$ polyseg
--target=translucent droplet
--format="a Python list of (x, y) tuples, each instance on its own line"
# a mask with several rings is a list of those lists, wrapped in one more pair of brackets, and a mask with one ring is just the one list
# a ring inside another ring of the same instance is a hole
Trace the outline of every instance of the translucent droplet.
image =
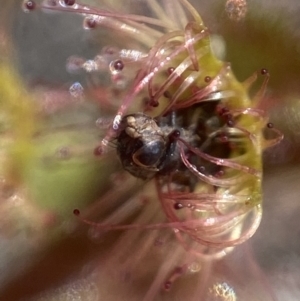
[(36, 7), (36, 3), (33, 1), (25, 0), (23, 3), (22, 7), (24, 11), (25, 12), (29, 12), (35, 9)]
[(110, 70), (112, 75), (115, 75), (119, 73), (123, 70), (124, 66), (124, 65), (123, 61), (119, 60), (114, 60), (116, 61), (111, 61), (110, 66), (109, 64), (109, 68)]
[(74, 0), (59, 0), (59, 4), (64, 7), (68, 7), (72, 6), (72, 7), (76, 6), (77, 8), (77, 5), (75, 5), (76, 1)]
[(235, 292), (232, 287), (227, 284), (226, 282), (221, 282), (223, 283), (217, 283), (212, 286), (213, 287), (209, 289), (210, 299), (212, 301), (235, 301), (237, 300)]
[(97, 63), (93, 60), (87, 60), (82, 66), (85, 71), (88, 72), (93, 72), (98, 71), (98, 67)]
[(88, 30), (93, 29), (97, 26), (97, 20), (96, 18), (92, 16), (87, 16), (89, 17), (84, 18), (83, 24), (83, 28)]
[(96, 125), (97, 127), (102, 129), (105, 128), (109, 128), (107, 127), (111, 124), (111, 120), (113, 119), (106, 117), (108, 118), (102, 117), (98, 118), (96, 121)]
[(69, 91), (71, 95), (75, 98), (81, 98), (83, 95), (84, 89), (80, 83), (78, 82), (76, 82), (70, 86)]
[(192, 273), (196, 273), (200, 271), (201, 269), (201, 264), (197, 262), (195, 262), (191, 263), (188, 267), (188, 270)]
[(126, 58), (135, 61), (139, 61), (141, 59), (146, 57), (147, 55), (139, 51), (135, 50), (121, 49), (119, 55), (120, 53), (120, 58)]
[(238, 21), (242, 20), (245, 16), (247, 12), (247, 4), (246, 0), (227, 0), (227, 1), (225, 5), (225, 9), (229, 18), (234, 21)]
[(82, 68), (85, 61), (83, 58), (75, 56), (72, 56), (68, 58), (66, 66), (68, 72), (71, 73), (78, 73)]
[(61, 1), (64, 5), (71, 6), (73, 6), (75, 4), (75, 0), (64, 0), (62, 1)]

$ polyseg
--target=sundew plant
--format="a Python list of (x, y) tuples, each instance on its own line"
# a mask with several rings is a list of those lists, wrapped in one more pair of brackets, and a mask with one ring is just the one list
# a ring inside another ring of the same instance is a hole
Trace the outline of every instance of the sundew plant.
[[(5, 116), (3, 133), (8, 137), (2, 174), (3, 187), (11, 189), (11, 194), (2, 196), (4, 201), (18, 197), (30, 203), (29, 210), (39, 217), (33, 223), (24, 216), (24, 222), (31, 232), (32, 224), (41, 225), (41, 230), (32, 241), (38, 243), (47, 231), (57, 239), (57, 232), (83, 232), (97, 247), (97, 254), (85, 273), (85, 284), (74, 282), (72, 289), (67, 285), (60, 291), (50, 291), (34, 298), (38, 300), (63, 300), (73, 290), (72, 300), (253, 300), (253, 290), (245, 288), (246, 283), (233, 287), (229, 280), (236, 282), (241, 272), (246, 277), (261, 277), (253, 266), (244, 271), (230, 271), (223, 262), (235, 260), (231, 256), (237, 246), (249, 240), (257, 230), (262, 217), (262, 156), (265, 149), (279, 143), (283, 137), (269, 120), (262, 103), (270, 75), (263, 65), (242, 82), (237, 79), (229, 63), (222, 60), (216, 38), (205, 25), (199, 13), (187, 0), (99, 1), (91, 3), (72, 0), (26, 1), (20, 5), (28, 18), (34, 18), (35, 14), (56, 16), (60, 18), (76, 15), (85, 31), (81, 35), (88, 35), (94, 42), (94, 55), (89, 57), (73, 52), (65, 61), (66, 71), (77, 79), (60, 89), (46, 87), (41, 83), (25, 83), (39, 88), (20, 102), (17, 95), (12, 94), (11, 84), (5, 87), (2, 105)], [(227, 1), (225, 8), (229, 18), (240, 23), (247, 13), (246, 2)], [(273, 295), (265, 290), (257, 300), (273, 300)], [(11, 82), (19, 81), (12, 75)], [(3, 64), (1, 71), (9, 68)], [(42, 217), (37, 213), (43, 208)], [(55, 172), (48, 176), (48, 170)]]

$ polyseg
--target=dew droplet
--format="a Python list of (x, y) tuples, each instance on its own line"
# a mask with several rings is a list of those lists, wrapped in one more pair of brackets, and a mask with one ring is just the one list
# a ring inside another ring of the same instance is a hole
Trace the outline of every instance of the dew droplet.
[(223, 170), (219, 170), (215, 175), (216, 178), (220, 178), (224, 176), (224, 174), (225, 174)]
[(219, 115), (221, 116), (225, 116), (224, 115), (229, 113), (229, 109), (226, 107), (222, 107), (219, 111)]
[(205, 171), (205, 165), (204, 167), (203, 165), (199, 167), (199, 171), (202, 173), (206, 172)]
[(228, 127), (233, 127), (235, 124), (235, 122), (233, 118), (232, 114), (226, 114), (225, 116), (227, 120), (226, 123)]
[(163, 94), (165, 98), (170, 99), (172, 98), (172, 96), (170, 92), (169, 91), (165, 91)]
[(81, 98), (83, 95), (84, 88), (82, 86), (79, 82), (75, 82), (75, 83), (71, 85), (69, 89), (69, 93), (70, 93), (72, 97), (77, 98)]
[(72, 56), (68, 58), (66, 65), (67, 71), (70, 73), (78, 73), (82, 68), (85, 62), (85, 60), (83, 58), (75, 56)]
[(148, 105), (152, 107), (158, 107), (159, 106), (159, 102), (155, 99), (152, 97), (149, 99)]
[(36, 3), (33, 1), (28, 0), (24, 1), (22, 6), (24, 11), (27, 12), (29, 12), (35, 9), (36, 7)]
[(94, 72), (98, 70), (98, 64), (93, 60), (87, 60), (87, 62), (86, 60), (82, 66), (85, 71), (89, 73), (92, 72)]
[(74, 208), (73, 213), (75, 216), (79, 216), (80, 214), (80, 210), (79, 209), (75, 209)]
[(108, 118), (104, 117), (99, 117), (96, 121), (95, 123), (97, 127), (101, 129), (105, 128), (109, 128), (107, 127), (109, 126), (111, 122), (111, 118), (107, 117)]
[(225, 11), (226, 11), (229, 18), (234, 21), (240, 21), (246, 16), (247, 10), (247, 4), (246, 0), (227, 0), (226, 4), (225, 5)]
[(163, 287), (165, 291), (169, 291), (171, 289), (171, 285), (172, 285), (171, 281), (166, 281), (163, 286)]
[(269, 69), (263, 68), (262, 68), (260, 72), (261, 72), (262, 75), (265, 75), (269, 73), (268, 70)]
[(211, 77), (210, 76), (206, 76), (204, 79), (205, 82), (208, 83), (211, 81)]
[(200, 271), (201, 269), (201, 264), (197, 262), (195, 262), (191, 263), (188, 267), (188, 270), (192, 273), (196, 273)]
[(179, 210), (183, 208), (184, 206), (180, 203), (176, 202), (173, 207), (174, 207), (175, 210)]
[(235, 291), (234, 290), (234, 289), (225, 282), (221, 283), (215, 283), (209, 290), (209, 291), (211, 298), (210, 300), (215, 301), (235, 301), (237, 300)]
[(226, 123), (228, 127), (233, 127), (235, 123), (234, 124), (234, 120), (230, 119), (229, 120), (228, 119)]
[(174, 72), (175, 68), (173, 67), (169, 67), (167, 70), (167, 74), (170, 75)]
[(224, 143), (225, 143), (229, 141), (229, 137), (225, 134), (227, 133), (223, 133), (221, 134), (220, 135), (220, 141)]
[(124, 67), (124, 63), (120, 60), (113, 60), (115, 61), (111, 61), (109, 65), (109, 69), (112, 75), (115, 76), (119, 74), (120, 72), (121, 71), (122, 71)]
[(63, 3), (68, 6), (73, 6), (75, 4), (75, 0), (63, 0)]
[(103, 153), (103, 147), (101, 146), (99, 146), (95, 148), (94, 151), (94, 155), (97, 156), (101, 156)]
[(179, 138), (181, 134), (180, 130), (175, 130), (173, 131), (169, 134), (169, 138), (168, 136), (170, 142), (174, 142), (175, 141), (179, 139), (177, 138)]
[(95, 18), (89, 16), (89, 17), (84, 18), (83, 24), (83, 28), (86, 29), (93, 29), (97, 26), (97, 22)]
[(119, 60), (117, 60), (113, 62), (113, 67), (114, 67), (116, 71), (120, 71), (123, 70), (124, 66), (124, 65), (123, 61)]

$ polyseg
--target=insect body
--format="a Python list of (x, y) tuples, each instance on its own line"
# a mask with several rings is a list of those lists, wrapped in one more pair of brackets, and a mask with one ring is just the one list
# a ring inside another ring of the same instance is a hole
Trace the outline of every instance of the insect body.
[[(152, 0), (146, 3), (157, 18), (119, 13), (104, 9), (98, 9), (77, 3), (65, 1), (48, 1), (41, 5), (44, 9), (79, 13), (85, 17), (85, 28), (94, 29), (98, 26), (111, 29), (117, 34), (130, 37), (128, 48), (118, 49), (105, 48), (101, 54), (79, 66), (89, 73), (106, 72), (111, 75), (111, 83), (119, 82), (113, 88), (117, 101), (111, 105), (115, 112), (112, 123), (100, 144), (104, 155), (111, 142), (116, 142), (118, 155), (124, 168), (134, 176), (145, 180), (154, 179), (157, 189), (157, 196), (168, 223), (149, 225), (110, 226), (109, 229), (176, 228), (176, 236), (186, 250), (195, 249), (200, 255), (207, 251), (207, 247), (221, 249), (239, 244), (251, 237), (258, 227), (262, 214), (261, 203), (261, 156), (264, 148), (280, 140), (281, 136), (270, 142), (264, 140), (263, 131), (267, 123), (264, 113), (257, 106), (267, 83), (268, 73), (264, 68), (262, 72), (266, 77), (263, 87), (253, 99), (249, 98), (248, 90), (250, 85), (257, 78), (257, 73), (242, 84), (236, 79), (229, 65), (217, 59), (211, 49), (209, 33), (195, 9), (185, 0), (179, 0), (173, 8), (168, 1), (161, 1), (167, 13)], [(27, 11), (36, 5), (26, 5)], [(186, 11), (192, 16), (190, 21), (186, 16)]]
[[(195, 106), (189, 109), (185, 109), (178, 112), (173, 112), (166, 116), (155, 119), (143, 113), (139, 113), (128, 115), (124, 117), (120, 127), (122, 130), (118, 136), (117, 141), (117, 148), (118, 154), (125, 170), (129, 171), (133, 176), (144, 179), (150, 179), (156, 176), (164, 176), (170, 174), (186, 173), (187, 168), (181, 160), (179, 146), (181, 140), (187, 142), (192, 146), (200, 148), (214, 127), (219, 128), (222, 122), (219, 117), (214, 116), (217, 104), (213, 102)], [(210, 149), (208, 151), (226, 157), (229, 153), (228, 141), (223, 133), (214, 138), (214, 142), (210, 141)], [(213, 168), (207, 168), (207, 163), (191, 153), (188, 155), (196, 165), (200, 165), (202, 170), (206, 169), (213, 173)], [(193, 111), (196, 118), (195, 124), (192, 124), (193, 116), (187, 111)], [(195, 178), (189, 171), (185, 178)], [(184, 155), (187, 156), (188, 149), (185, 147)], [(214, 168), (216, 173), (218, 168)]]
[(189, 135), (190, 133), (179, 127), (173, 127), (165, 123), (165, 118), (160, 118), (163, 120), (156, 120), (153, 118), (142, 113), (139, 113), (131, 115), (125, 116), (121, 125), (124, 129), (118, 136), (118, 145), (117, 150), (122, 163), (125, 169), (129, 171), (133, 175), (139, 178), (146, 179), (150, 179), (156, 176), (162, 175), (174, 172), (179, 168), (181, 164), (179, 152), (177, 145), (177, 138), (182, 135)]
[(118, 137), (118, 145), (117, 150), (122, 163), (125, 169), (135, 176), (144, 179), (148, 179), (154, 177), (156, 173), (160, 171), (162, 162), (165, 157), (169, 147), (168, 139), (165, 136), (153, 118), (143, 114), (132, 114), (124, 117), (122, 122), (121, 127), (124, 128)]

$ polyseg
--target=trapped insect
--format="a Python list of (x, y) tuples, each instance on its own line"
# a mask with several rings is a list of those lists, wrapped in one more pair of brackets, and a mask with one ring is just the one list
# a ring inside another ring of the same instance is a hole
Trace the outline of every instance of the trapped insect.
[[(184, 249), (200, 256), (222, 252), (224, 248), (235, 246), (249, 239), (256, 231), (262, 215), (261, 200), (262, 202), (261, 183), (262, 176), (261, 157), (264, 149), (280, 141), (283, 137), (268, 121), (263, 111), (259, 109), (259, 102), (265, 90), (269, 76), (268, 71), (263, 69), (241, 84), (235, 77), (229, 64), (218, 60), (211, 48), (210, 35), (197, 11), (185, 0), (176, 1), (173, 6), (167, 1), (163, 1), (159, 4), (153, 0), (147, 0), (147, 6), (157, 18), (116, 12), (109, 8), (108, 1), (103, 1), (103, 9), (67, 0), (47, 0), (39, 4), (32, 1), (25, 1), (23, 5), (26, 12), (41, 8), (46, 11), (72, 12), (84, 17), (84, 28), (89, 30), (108, 29), (117, 37), (125, 36), (124, 44), (121, 48), (107, 46), (93, 59), (87, 60), (74, 56), (69, 59), (67, 67), (71, 72), (83, 70), (89, 74), (91, 83), (95, 86), (100, 77), (108, 74), (112, 83), (112, 99), (100, 102), (101, 106), (106, 106), (114, 116), (100, 144), (95, 150), (95, 154), (101, 159), (111, 150), (111, 146), (115, 144), (117, 154), (125, 170), (135, 177), (148, 181), (153, 179), (157, 190), (157, 198), (168, 222), (150, 224), (116, 224), (97, 224), (81, 218), (82, 220), (103, 230), (156, 229), (171, 228)], [(264, 84), (251, 100), (248, 91), (260, 72), (265, 77)], [(277, 138), (265, 140), (263, 133), (266, 129), (277, 133)], [(77, 208), (73, 213), (80, 214)]]

